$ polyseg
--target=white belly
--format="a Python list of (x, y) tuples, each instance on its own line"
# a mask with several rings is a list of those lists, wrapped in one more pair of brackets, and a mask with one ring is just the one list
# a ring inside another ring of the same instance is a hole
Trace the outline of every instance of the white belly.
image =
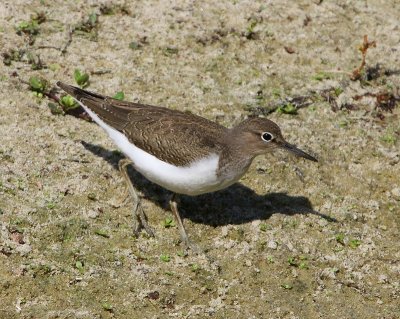
[(178, 167), (161, 160), (130, 143), (125, 135), (108, 125), (103, 121), (92, 111), (85, 106), (81, 102), (77, 101), (91, 117), (94, 121), (102, 127), (125, 155), (131, 159), (136, 170), (138, 171), (151, 181), (175, 193), (191, 195), (197, 195), (222, 189), (231, 185), (241, 178), (244, 172), (227, 178), (218, 178), (216, 173), (218, 168), (219, 156), (216, 154), (211, 154), (207, 157), (183, 167)]

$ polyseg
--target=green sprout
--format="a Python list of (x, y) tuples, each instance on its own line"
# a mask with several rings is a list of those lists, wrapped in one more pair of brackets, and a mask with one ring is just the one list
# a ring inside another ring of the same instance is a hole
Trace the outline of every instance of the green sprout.
[(39, 32), (39, 24), (37, 20), (30, 20), (28, 21), (23, 21), (18, 24), (16, 28), (17, 32), (18, 35), (25, 34), (32, 35), (30, 36), (37, 35)]
[(141, 48), (142, 46), (139, 42), (133, 41), (129, 43), (129, 48), (133, 50), (137, 50)]
[(160, 260), (164, 262), (170, 262), (171, 258), (170, 255), (166, 254), (162, 254), (161, 256), (160, 254)]
[(102, 308), (105, 310), (109, 312), (112, 312), (113, 311), (113, 307), (110, 303), (106, 302), (102, 303)]
[(278, 107), (277, 110), (278, 113), (286, 114), (290, 114), (293, 115), (297, 114), (297, 110), (296, 105), (295, 107), (292, 103), (288, 103), (286, 104)]
[(266, 232), (266, 231), (271, 229), (271, 226), (265, 223), (260, 223), (259, 228), (261, 231)]
[(74, 78), (76, 83), (82, 88), (84, 88), (88, 86), (89, 84), (89, 75), (86, 73), (82, 73), (79, 69), (75, 69), (74, 74)]
[(31, 77), (29, 80), (29, 82), (30, 90), (33, 91), (33, 95), (40, 99), (45, 95), (45, 91), (47, 86), (48, 86), (48, 82), (43, 78), (39, 77)]
[(84, 266), (83, 262), (78, 260), (77, 262), (76, 260), (75, 267), (75, 268), (79, 270), (80, 273), (83, 273), (84, 271)]
[(382, 137), (381, 140), (388, 144), (393, 145), (396, 143), (397, 139), (392, 130), (388, 130)]
[(190, 265), (191, 267), (191, 271), (194, 272), (198, 272), (200, 270), (200, 266), (196, 263), (194, 263)]
[(174, 218), (168, 217), (163, 221), (163, 226), (166, 228), (175, 227), (176, 225), (173, 219)]
[(179, 50), (178, 48), (172, 47), (165, 47), (163, 50), (164, 55), (166, 56), (170, 56), (178, 54)]
[(105, 238), (110, 238), (110, 236), (107, 232), (106, 230), (98, 229), (99, 230), (95, 230), (95, 234)]
[(95, 193), (88, 193), (87, 197), (89, 197), (87, 198), (93, 201), (96, 201), (97, 199), (97, 198)]
[(281, 287), (288, 290), (292, 289), (294, 287), (290, 284), (281, 284)]
[(34, 95), (40, 98), (44, 96), (43, 95), (48, 84), (46, 80), (42, 78), (38, 77), (31, 77), (29, 80), (30, 89), (34, 92)]
[(64, 110), (66, 111), (77, 108), (79, 105), (74, 98), (70, 95), (63, 95), (60, 100), (60, 104), (62, 105), (63, 109)]
[(337, 233), (335, 236), (336, 241), (342, 245), (346, 244), (344, 242), (345, 235), (342, 233)]
[(114, 99), (122, 101), (123, 99), (124, 101), (125, 96), (123, 91), (120, 91), (116, 93), (113, 97)]
[(332, 75), (328, 73), (324, 72), (320, 72), (316, 74), (313, 77), (313, 79), (317, 81), (321, 81), (329, 79), (333, 78), (332, 77)]
[(290, 257), (289, 259), (288, 257), (288, 262), (290, 266), (292, 266), (297, 267), (298, 265), (297, 261), (296, 261), (295, 257)]
[(256, 40), (257, 38), (257, 31), (256, 33), (255, 29), (258, 23), (257, 21), (253, 19), (253, 20), (250, 21), (250, 23), (246, 29), (246, 31), (242, 34), (249, 40)]
[(349, 242), (349, 246), (354, 249), (361, 245), (361, 240), (355, 239), (351, 239)]

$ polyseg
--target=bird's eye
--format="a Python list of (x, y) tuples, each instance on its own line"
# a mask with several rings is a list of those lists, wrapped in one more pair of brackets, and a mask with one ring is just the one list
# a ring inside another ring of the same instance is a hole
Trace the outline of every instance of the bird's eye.
[(263, 132), (265, 133), (262, 133), (261, 137), (263, 141), (268, 142), (270, 142), (274, 138), (272, 134), (268, 132)]

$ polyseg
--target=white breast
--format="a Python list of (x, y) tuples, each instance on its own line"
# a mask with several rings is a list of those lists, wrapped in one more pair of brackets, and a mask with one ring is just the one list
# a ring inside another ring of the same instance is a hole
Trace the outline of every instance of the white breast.
[(110, 126), (103, 121), (92, 111), (79, 101), (77, 101), (91, 117), (94, 121), (102, 127), (125, 155), (131, 159), (136, 170), (138, 171), (151, 181), (167, 189), (180, 194), (197, 195), (218, 190), (226, 187), (237, 181), (242, 176), (236, 176), (227, 180), (218, 178), (216, 172), (218, 167), (219, 157), (217, 154), (211, 154), (207, 157), (193, 163), (188, 166), (180, 167), (170, 164), (161, 160), (130, 143), (125, 135)]

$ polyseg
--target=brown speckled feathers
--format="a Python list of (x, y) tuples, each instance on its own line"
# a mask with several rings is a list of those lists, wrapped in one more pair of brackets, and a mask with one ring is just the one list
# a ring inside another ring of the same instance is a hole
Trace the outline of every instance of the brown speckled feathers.
[(122, 101), (100, 95), (72, 86), (59, 82), (58, 86), (81, 102), (95, 113), (107, 124), (119, 131), (124, 133), (134, 145), (164, 161), (179, 166), (185, 166), (199, 158), (207, 156), (211, 153), (221, 153), (220, 140), (228, 129), (216, 123), (195, 115), (165, 108)]

